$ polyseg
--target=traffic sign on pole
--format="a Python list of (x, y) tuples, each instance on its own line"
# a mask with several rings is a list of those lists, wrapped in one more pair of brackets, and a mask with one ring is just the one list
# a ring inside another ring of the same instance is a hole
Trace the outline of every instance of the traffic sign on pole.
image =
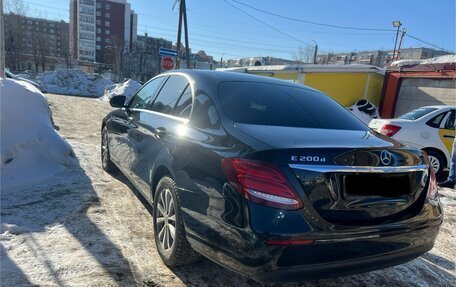
[(159, 54), (163, 56), (166, 56), (177, 57), (178, 53), (178, 51), (177, 50), (169, 49), (161, 47), (159, 49)]
[(171, 57), (163, 57), (161, 61), (161, 67), (165, 70), (170, 70), (174, 68), (175, 63), (173, 58)]

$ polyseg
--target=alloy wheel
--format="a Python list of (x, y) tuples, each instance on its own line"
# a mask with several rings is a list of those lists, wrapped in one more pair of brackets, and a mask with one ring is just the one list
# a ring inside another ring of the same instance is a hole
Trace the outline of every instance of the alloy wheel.
[(437, 173), (439, 171), (440, 167), (440, 163), (439, 159), (433, 156), (429, 156), (428, 158), (429, 158), (430, 165), (431, 165), (435, 173)]
[(176, 218), (175, 205), (170, 189), (165, 189), (160, 193), (159, 200), (157, 206), (157, 216), (156, 220), (157, 224), (158, 237), (161, 247), (164, 251), (168, 251), (173, 247), (175, 239), (176, 231)]

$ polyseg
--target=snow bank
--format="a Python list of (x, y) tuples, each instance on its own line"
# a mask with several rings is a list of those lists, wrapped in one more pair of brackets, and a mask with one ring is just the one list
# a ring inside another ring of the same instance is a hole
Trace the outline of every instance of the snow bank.
[(99, 97), (103, 96), (104, 88), (108, 85), (114, 84), (111, 80), (105, 78), (101, 75), (97, 74), (87, 74), (80, 70), (74, 69), (67, 70), (62, 70), (47, 72), (40, 75), (43, 91), (53, 93), (82, 96), (95, 97)]
[(451, 54), (453, 55), (446, 55), (428, 59), (422, 61), (421, 64), (429, 64), (448, 63), (455, 63), (456, 61), (456, 54)]
[(450, 55), (446, 55), (433, 58), (426, 59), (424, 60), (400, 60), (392, 62), (390, 66), (393, 67), (399, 67), (409, 65), (417, 65), (434, 64), (455, 63), (456, 63), (456, 54), (452, 54)]
[(132, 97), (142, 86), (139, 82), (130, 79), (122, 83), (106, 86), (104, 92), (104, 96), (100, 99), (104, 101), (109, 101), (112, 97), (118, 95), (122, 95), (126, 96), (126, 102), (129, 102)]
[(348, 110), (359, 119), (367, 125), (369, 124), (372, 119), (380, 118), (379, 117), (379, 115), (377, 107), (375, 105), (364, 99), (360, 100), (358, 100), (355, 104), (349, 107)]
[(30, 185), (47, 180), (67, 167), (75, 164), (76, 160), (71, 147), (53, 128), (47, 100), (37, 89), (30, 84), (20, 81), (0, 78), (0, 92), (1, 110), (0, 119), (1, 135), (0, 156), (1, 190), (4, 191)]

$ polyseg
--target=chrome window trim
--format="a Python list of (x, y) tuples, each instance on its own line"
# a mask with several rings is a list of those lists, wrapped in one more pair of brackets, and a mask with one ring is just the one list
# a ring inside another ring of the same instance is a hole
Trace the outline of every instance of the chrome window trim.
[(149, 110), (145, 109), (140, 109), (134, 108), (130, 110), (133, 111), (135, 111), (149, 113), (162, 116), (176, 120), (180, 121), (184, 123), (188, 123), (189, 119), (175, 116), (173, 115), (163, 113)]
[(403, 166), (374, 166), (376, 167), (368, 166), (361, 166), (327, 165), (318, 165), (296, 164), (289, 164), (289, 168), (312, 171), (325, 173), (330, 172), (353, 173), (397, 173), (406, 172), (427, 171), (428, 169), (427, 165)]

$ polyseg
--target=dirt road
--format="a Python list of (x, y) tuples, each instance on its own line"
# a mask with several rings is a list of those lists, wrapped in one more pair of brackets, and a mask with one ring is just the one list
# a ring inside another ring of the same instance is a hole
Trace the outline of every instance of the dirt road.
[[(114, 177), (102, 171), (100, 163), (100, 121), (111, 109), (108, 104), (94, 99), (48, 94), (55, 123), (59, 127), (59, 131), (72, 145), (81, 165), (58, 176), (53, 182), (1, 194), (1, 286), (37, 285), (56, 286), (247, 286), (261, 286), (252, 280), (238, 275), (204, 259), (194, 265), (172, 269), (167, 268), (161, 261), (154, 245), (151, 215), (132, 186), (120, 173)], [(286, 286), (454, 286), (456, 281), (456, 193), (453, 189), (442, 190), (445, 209), (445, 221), (434, 249), (416, 260), (403, 265), (374, 272), (328, 280), (311, 281), (300, 284), (290, 284)]]

